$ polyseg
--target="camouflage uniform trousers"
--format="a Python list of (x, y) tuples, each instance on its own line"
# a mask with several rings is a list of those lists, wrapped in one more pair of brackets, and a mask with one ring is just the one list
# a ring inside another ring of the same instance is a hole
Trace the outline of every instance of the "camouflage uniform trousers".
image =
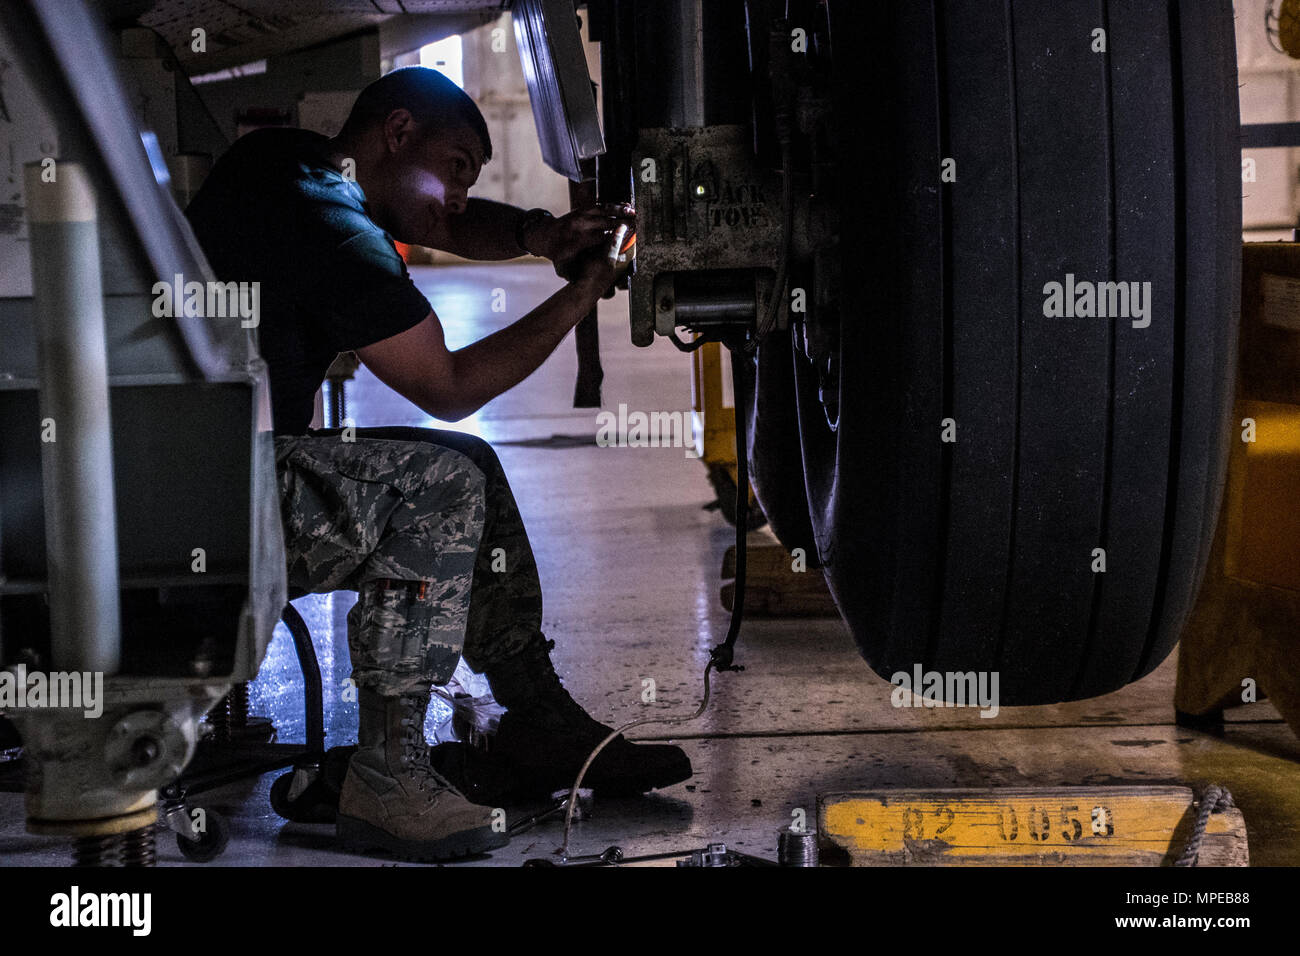
[(290, 586), (309, 592), (358, 589), (360, 599), (347, 618), (355, 682), (389, 696), (447, 683), (463, 651), (467, 663), (479, 672), (514, 655), (540, 636), (542, 600), (536, 564), (508, 480), (492, 446), (472, 435), (427, 429), (392, 427), (353, 430), (354, 441), (344, 441), (337, 430), (276, 440)]

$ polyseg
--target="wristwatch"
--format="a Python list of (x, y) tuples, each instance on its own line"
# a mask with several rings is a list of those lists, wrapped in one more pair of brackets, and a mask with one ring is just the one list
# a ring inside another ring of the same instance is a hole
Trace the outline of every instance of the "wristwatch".
[(533, 208), (524, 213), (516, 225), (515, 236), (517, 246), (526, 253), (533, 254), (525, 245), (525, 236), (528, 230), (543, 222), (554, 218), (551, 212), (543, 208)]

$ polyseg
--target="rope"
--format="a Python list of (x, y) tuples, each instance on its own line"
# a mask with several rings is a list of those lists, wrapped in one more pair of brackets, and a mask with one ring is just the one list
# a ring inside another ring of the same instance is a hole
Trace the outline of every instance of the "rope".
[(1198, 865), (1199, 855), (1209, 818), (1214, 813), (1235, 807), (1232, 796), (1226, 788), (1212, 784), (1205, 788), (1200, 797), (1197, 817), (1191, 834), (1184, 849), (1173, 865), (1179, 867), (1193, 867)]

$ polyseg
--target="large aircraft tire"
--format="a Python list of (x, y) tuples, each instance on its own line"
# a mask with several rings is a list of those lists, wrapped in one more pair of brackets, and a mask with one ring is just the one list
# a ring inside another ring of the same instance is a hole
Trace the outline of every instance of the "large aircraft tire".
[[(793, 362), (791, 375), (759, 374), (753, 467), (763, 508), (788, 547), (812, 539), (837, 603), (867, 663), (886, 679), (898, 671), (998, 672), (1001, 705), (1038, 704), (1085, 698), (1113, 691), (1147, 674), (1171, 652), (1199, 585), (1217, 516), (1226, 460), (1239, 305), (1241, 188), (1233, 11), (1229, 0), (1166, 0), (1146, 3), (937, 0), (880, 5), (839, 2), (830, 7), (836, 98), (838, 141), (842, 252), (836, 428), (830, 428), (811, 365), (786, 336), (759, 347)], [(809, 520), (769, 450), (796, 430)], [(1125, 282), (1131, 301), (1103, 290), (1109, 316), (1088, 315), (1084, 283)], [(787, 421), (762, 411), (783, 406)]]

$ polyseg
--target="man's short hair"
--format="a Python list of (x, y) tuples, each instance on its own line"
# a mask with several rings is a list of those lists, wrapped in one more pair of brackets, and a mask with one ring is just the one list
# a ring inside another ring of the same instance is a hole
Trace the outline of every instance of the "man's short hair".
[(484, 117), (472, 98), (441, 72), (426, 67), (410, 66), (391, 71), (365, 87), (355, 102), (344, 126), (344, 132), (355, 133), (382, 122), (395, 110), (406, 108), (421, 128), (433, 130), (460, 125), (466, 125), (477, 134), (483, 147), (485, 162), (491, 158), (492, 149), (490, 137)]

